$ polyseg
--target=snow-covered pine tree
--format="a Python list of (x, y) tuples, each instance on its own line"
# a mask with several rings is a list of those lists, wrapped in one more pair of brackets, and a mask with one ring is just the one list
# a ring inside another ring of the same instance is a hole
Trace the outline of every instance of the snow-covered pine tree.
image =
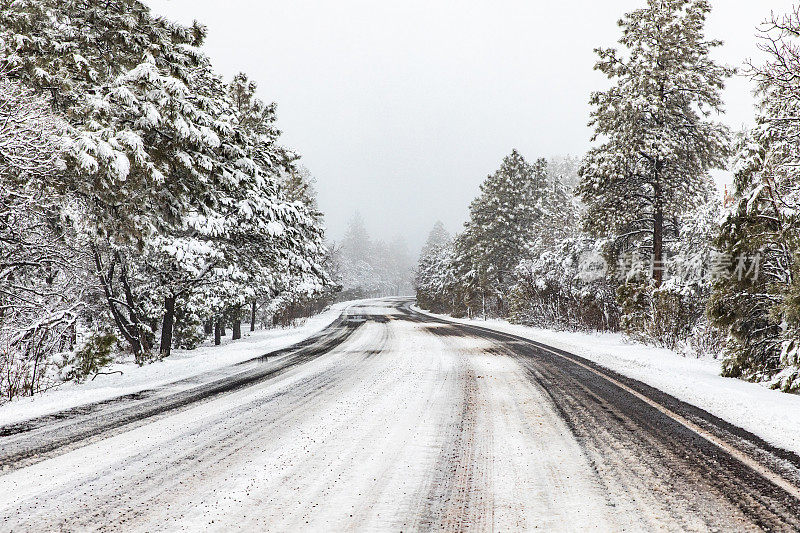
[(452, 281), (451, 273), (452, 253), (452, 239), (441, 221), (437, 221), (434, 225), (421, 252), (415, 274), (415, 285), (417, 304), (423, 308), (436, 312), (442, 312), (451, 311), (454, 306), (450, 292)]
[(57, 190), (69, 190), (86, 199), (89, 210), (85, 225), (92, 237), (96, 268), (115, 324), (137, 357), (147, 351), (152, 340), (143, 312), (130, 283), (134, 272), (127, 249), (141, 248), (153, 235), (162, 239), (172, 229), (182, 230), (187, 226), (189, 213), (206, 211), (204, 190), (215, 167), (213, 153), (220, 145), (219, 132), (230, 129), (215, 120), (212, 101), (192, 92), (192, 78), (211, 66), (196, 49), (205, 34), (201, 26), (186, 28), (152, 16), (145, 5), (135, 0), (98, 1), (90, 0), (4, 2), (0, 24), (0, 59), (12, 75), (50, 96), (52, 103), (78, 132), (75, 140), (68, 146), (66, 157), (68, 168), (52, 185)]
[[(154, 331), (152, 321), (162, 315), (166, 318), (181, 292), (215, 284), (223, 302), (242, 285), (266, 282), (264, 257), (269, 255), (270, 273), (292, 271), (312, 280), (319, 278), (312, 256), (321, 245), (321, 229), (315, 218), (298, 206), (278, 199), (276, 174), (286, 167), (287, 151), (274, 147), (273, 108), (259, 105), (260, 123), (250, 128), (248, 118), (237, 112), (227, 89), (198, 48), (206, 31), (200, 26), (184, 27), (151, 15), (147, 6), (135, 0), (78, 0), (30, 2), (24, 0), (4, 4), (0, 21), (0, 57), (18, 78), (46, 93), (80, 134), (67, 151), (69, 170), (55, 188), (74, 191), (86, 199), (90, 209), (87, 224), (91, 233), (97, 271), (116, 325), (138, 358), (149, 349)], [(241, 235), (247, 235), (250, 247), (232, 246)], [(260, 262), (251, 263), (249, 255), (260, 246)], [(151, 287), (134, 287), (134, 278), (144, 279)], [(261, 276), (257, 281), (248, 269), (256, 269)], [(167, 337), (161, 342), (168, 351)]]
[(729, 140), (726, 128), (710, 119), (710, 114), (721, 112), (722, 102), (720, 92), (733, 70), (716, 64), (709, 53), (722, 42), (704, 38), (704, 24), (711, 7), (707, 0), (648, 0), (646, 7), (633, 11), (620, 20), (622, 53), (613, 48), (598, 49), (599, 60), (595, 67), (614, 82), (610, 89), (592, 94), (590, 101), (593, 107), (590, 124), (594, 129), (593, 140), (601, 143), (589, 151), (582, 166), (579, 193), (587, 207), (584, 220), (593, 235), (614, 237), (617, 251), (633, 251), (653, 258), (652, 281), (657, 286), (662, 283), (665, 244), (679, 234), (676, 222), (678, 216), (704, 201), (709, 185), (708, 170), (723, 167), (727, 157)]
[[(282, 278), (284, 282), (281, 286), (271, 287), (269, 293), (261, 291), (250, 304), (250, 329), (254, 330), (258, 310), (261, 309), (264, 317), (271, 315), (274, 324), (289, 325), (296, 319), (318, 312), (333, 301), (338, 288), (331, 275), (330, 265), (331, 254), (325, 245), (317, 243), (314, 257), (318, 269), (326, 275), (320, 281), (324, 282), (309, 292), (309, 284), (289, 277)], [(295, 163), (289, 166), (289, 170), (281, 175), (279, 181), (279, 192), (284, 199), (290, 202), (298, 202), (313, 216), (321, 230), (323, 223), (323, 215), (318, 208), (314, 178), (308, 169)]]
[(73, 347), (87, 307), (85, 293), (90, 284), (86, 282), (87, 251), (78, 238), (67, 211), (82, 212), (81, 200), (50, 192), (45, 184), (64, 170), (61, 158), (66, 125), (55, 116), (47, 100), (0, 74), (0, 403), (19, 395), (31, 395), (54, 383), (56, 357)]
[(480, 195), (470, 204), (470, 216), (463, 233), (457, 238), (455, 259), (457, 276), (461, 279), (470, 279), (472, 286), (470, 300), (480, 299), (482, 310), (503, 315), (507, 312), (505, 299), (513, 282), (513, 274), (534, 236), (536, 223), (542, 217), (543, 202), (548, 185), (546, 160), (540, 159), (530, 165), (517, 150), (513, 150), (503, 161), (499, 169), (481, 184)]
[(343, 288), (343, 296), (356, 298), (377, 295), (382, 291), (382, 280), (376, 264), (378, 259), (373, 243), (366, 230), (362, 216), (357, 211), (351, 219), (346, 232), (340, 244), (341, 283)]
[[(322, 214), (318, 210), (308, 174), (304, 175), (296, 166), (297, 156), (276, 143), (280, 133), (275, 126), (275, 104), (266, 104), (256, 96), (257, 86), (243, 74), (238, 74), (228, 86), (228, 94), (232, 102), (237, 130), (244, 153), (232, 161), (239, 174), (228, 194), (233, 200), (231, 218), (235, 221), (230, 230), (233, 247), (229, 253), (237, 258), (235, 262), (246, 274), (247, 283), (231, 303), (231, 314), (235, 316), (241, 312), (242, 296), (248, 301), (263, 300), (279, 297), (286, 302), (311, 298), (325, 288), (329, 280), (321, 265), (325, 255)], [(239, 319), (233, 319), (235, 336)], [(257, 171), (255, 175), (247, 170), (254, 165)], [(291, 182), (296, 190), (286, 186)], [(252, 302), (250, 308), (252, 325)]]
[[(240, 73), (227, 87), (219, 87), (216, 78), (209, 78), (207, 94), (211, 94), (223, 112), (219, 120), (229, 120), (233, 128), (231, 136), (223, 137), (220, 151), (221, 173), (213, 177), (209, 204), (213, 206), (222, 224), (220, 231), (210, 234), (195, 233), (194, 238), (215, 249), (219, 255), (213, 260), (213, 268), (202, 279), (202, 288), (197, 293), (184, 295), (184, 316), (192, 319), (197, 330), (202, 319), (211, 315), (231, 325), (234, 339), (241, 337), (241, 320), (245, 312), (245, 303), (250, 309), (252, 326), (252, 302), (280, 296), (285, 302), (297, 298), (309, 298), (323, 289), (329, 281), (320, 264), (325, 254), (321, 214), (316, 209), (311, 198), (295, 200), (287, 197), (281, 185), (296, 170), (292, 164), (298, 157), (275, 143), (280, 132), (274, 127), (275, 106), (265, 104), (256, 97), (257, 85)], [(162, 354), (169, 349), (168, 312), (162, 328)]]
[(152, 15), (148, 6), (137, 0), (1, 0), (0, 5), (0, 37), (2, 49), (0, 60), (13, 76), (22, 79), (49, 95), (56, 108), (66, 112), (70, 120), (79, 120), (78, 110), (85, 105), (87, 94), (99, 94), (99, 88), (122, 73), (139, 65), (146, 56), (150, 55), (159, 68), (166, 69), (178, 79), (184, 79), (196, 62), (176, 48), (183, 45), (198, 47), (206, 35), (206, 28), (196, 23), (189, 28)]
[(734, 203), (725, 216), (717, 243), (721, 256), (720, 266), (729, 273), (715, 284), (709, 310), (711, 318), (728, 333), (723, 370), (725, 375), (760, 381), (772, 380), (772, 385), (788, 391), (800, 388), (800, 239), (800, 156), (797, 149), (797, 140), (800, 136), (800, 49), (797, 42), (800, 31), (800, 8), (784, 16), (773, 15), (764, 28), (762, 47), (769, 57), (766, 64), (753, 67), (752, 73), (758, 83), (761, 101), (756, 127), (740, 143), (734, 171)]
[(457, 317), (462, 316), (472, 317), (478, 314), (484, 315), (486, 307), (485, 288), (487, 284), (485, 273), (476, 269), (472, 256), (472, 252), (477, 246), (477, 233), (472, 225), (467, 222), (462, 232), (456, 235), (453, 241), (451, 266), (452, 284), (452, 314)]

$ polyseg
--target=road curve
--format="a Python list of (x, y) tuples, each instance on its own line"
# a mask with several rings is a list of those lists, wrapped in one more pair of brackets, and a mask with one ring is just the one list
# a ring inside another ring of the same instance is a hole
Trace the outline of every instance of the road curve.
[(401, 300), (381, 300), (350, 311), (368, 318), (364, 322), (345, 319), (302, 346), (222, 372), (146, 393), (0, 429), (0, 529), (11, 531), (196, 531), (312, 530), (317, 531), (500, 530), (595, 531), (790, 531), (800, 529), (800, 459), (675, 398), (562, 351), (488, 329), (452, 323), (416, 314)]

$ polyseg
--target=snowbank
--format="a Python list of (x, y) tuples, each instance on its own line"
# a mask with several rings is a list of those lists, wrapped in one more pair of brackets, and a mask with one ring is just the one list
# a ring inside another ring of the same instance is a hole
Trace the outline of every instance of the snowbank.
[(79, 406), (102, 401), (171, 383), (241, 362), (269, 352), (284, 348), (301, 341), (323, 329), (339, 317), (343, 310), (355, 302), (343, 302), (332, 306), (320, 314), (309, 318), (299, 327), (281, 329), (259, 330), (251, 333), (243, 331), (243, 338), (234, 342), (225, 338), (221, 346), (204, 345), (194, 350), (175, 350), (165, 360), (140, 367), (132, 362), (112, 365), (105, 371), (121, 371), (123, 374), (98, 375), (95, 380), (79, 384), (66, 383), (57, 388), (32, 397), (21, 398), (0, 406), (0, 426), (19, 422)]
[(758, 384), (720, 376), (720, 360), (683, 357), (672, 351), (629, 342), (621, 334), (563, 332), (515, 325), (499, 320), (454, 319), (448, 316), (429, 313), (414, 306), (416, 311), (450, 321), (481, 326), (535, 340), (586, 358), (618, 373), (650, 385), (748, 431), (776, 446), (800, 454), (800, 396), (772, 390)]

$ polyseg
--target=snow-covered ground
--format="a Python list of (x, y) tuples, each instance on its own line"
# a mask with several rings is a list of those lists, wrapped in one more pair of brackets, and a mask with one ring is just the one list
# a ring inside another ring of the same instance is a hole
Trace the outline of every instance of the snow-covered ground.
[(346, 308), (356, 302), (344, 302), (333, 305), (323, 312), (308, 319), (298, 327), (243, 332), (243, 339), (231, 342), (230, 337), (223, 339), (222, 346), (204, 345), (194, 350), (174, 350), (170, 357), (141, 367), (132, 362), (115, 364), (105, 370), (109, 372), (121, 371), (121, 374), (98, 375), (94, 380), (79, 384), (66, 383), (57, 388), (35, 396), (18, 399), (0, 406), (0, 425), (15, 423), (67, 409), (149, 389), (229, 366), (277, 350), (290, 346), (305, 339), (323, 329), (337, 319)]
[[(800, 530), (800, 513), (784, 493), (776, 493), (755, 473), (658, 411), (629, 399), (599, 377), (594, 383), (561, 359), (518, 358), (511, 346), (436, 321), (407, 320), (401, 302), (387, 300), (354, 307), (349, 312), (369, 318), (336, 346), (274, 376), (89, 438), (0, 473), (0, 531), (108, 530), (141, 531), (595, 531), (721, 531)], [(28, 431), (3, 437), (0, 448), (20, 442), (40, 443), (47, 426), (32, 438)], [(764, 502), (755, 510), (747, 507), (751, 501)]]
[(481, 326), (531, 339), (576, 354), (621, 374), (652, 386), (746, 430), (781, 448), (800, 454), (800, 396), (772, 390), (761, 385), (730, 378), (720, 377), (720, 360), (689, 358), (666, 349), (657, 348), (627, 341), (621, 334), (565, 332), (514, 325), (502, 320), (458, 319), (426, 312), (415, 307), (417, 311), (450, 321)]
[[(366, 323), (338, 347), (273, 379), (227, 394), (47, 460), (0, 476), (0, 530), (95, 530), (105, 525), (128, 531), (266, 531), (531, 530), (538, 527), (549, 531), (626, 530), (638, 517), (608, 505), (574, 436), (542, 393), (510, 358), (487, 355), (493, 344), (470, 338), (433, 336), (422, 323), (394, 320)], [(373, 307), (358, 312), (392, 313)]]

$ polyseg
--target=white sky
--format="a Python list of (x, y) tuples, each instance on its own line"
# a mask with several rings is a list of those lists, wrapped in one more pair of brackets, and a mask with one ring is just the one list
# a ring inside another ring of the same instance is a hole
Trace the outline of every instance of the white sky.
[[(278, 125), (284, 131), (283, 144), (297, 150), (318, 181), (319, 199), (332, 239), (339, 239), (355, 209), (361, 211), (371, 235), (388, 240), (401, 234), (416, 251), (438, 217), (452, 231), (458, 231), (481, 181), (500, 164), (502, 157), (516, 147), (528, 158), (568, 154), (580, 155), (589, 147), (588, 93), (606, 85), (603, 75), (593, 71), (595, 46), (613, 46), (620, 35), (616, 23), (622, 14), (644, 5), (644, 0), (402, 0), (317, 0), (147, 0), (155, 12), (185, 23), (195, 19), (210, 27), (205, 49), (219, 72), (228, 78), (243, 70), (259, 83), (260, 97), (278, 103)], [(754, 27), (774, 10), (780, 14), (791, 8), (792, 0), (711, 0), (714, 9), (707, 24), (707, 36), (725, 40), (716, 57), (735, 67), (749, 57), (758, 57)], [(747, 79), (733, 79), (726, 90), (727, 123), (735, 127), (752, 122), (753, 101)]]

